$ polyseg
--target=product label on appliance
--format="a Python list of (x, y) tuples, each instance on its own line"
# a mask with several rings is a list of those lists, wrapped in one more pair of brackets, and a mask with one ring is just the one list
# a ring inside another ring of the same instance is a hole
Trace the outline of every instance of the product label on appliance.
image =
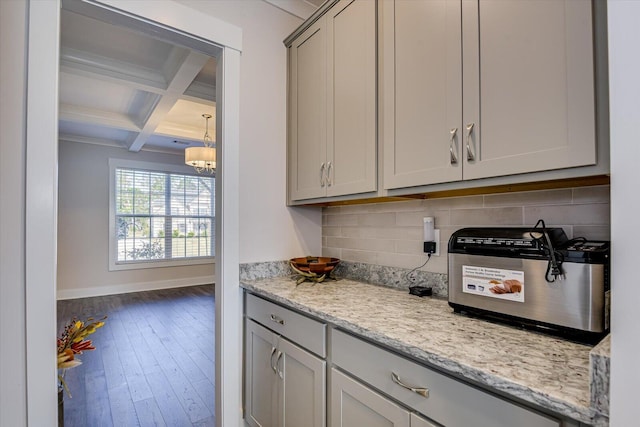
[(472, 266), (462, 265), (462, 282), (463, 292), (471, 294), (523, 303), (525, 292), (524, 271), (499, 269), (486, 267)]

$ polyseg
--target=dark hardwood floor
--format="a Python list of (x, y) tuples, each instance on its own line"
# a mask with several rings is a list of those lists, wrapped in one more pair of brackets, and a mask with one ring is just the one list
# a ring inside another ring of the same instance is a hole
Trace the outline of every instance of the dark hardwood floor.
[(105, 326), (90, 336), (96, 348), (79, 356), (84, 364), (66, 371), (65, 378), (73, 397), (64, 396), (65, 427), (136, 426), (214, 426), (215, 379), (214, 374), (214, 285), (201, 286), (60, 301), (58, 301), (58, 331), (74, 316), (79, 318), (109, 316)]

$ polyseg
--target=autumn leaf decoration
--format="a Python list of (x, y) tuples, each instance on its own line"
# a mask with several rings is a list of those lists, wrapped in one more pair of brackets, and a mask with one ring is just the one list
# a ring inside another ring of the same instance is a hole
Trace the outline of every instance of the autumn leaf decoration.
[(83, 353), (84, 351), (95, 350), (91, 340), (86, 339), (87, 336), (93, 334), (99, 328), (103, 326), (107, 316), (97, 321), (91, 317), (83, 321), (74, 318), (66, 325), (61, 336), (57, 338), (57, 366), (59, 370), (58, 379), (70, 398), (71, 394), (64, 378), (67, 369), (78, 366), (83, 362), (75, 356)]

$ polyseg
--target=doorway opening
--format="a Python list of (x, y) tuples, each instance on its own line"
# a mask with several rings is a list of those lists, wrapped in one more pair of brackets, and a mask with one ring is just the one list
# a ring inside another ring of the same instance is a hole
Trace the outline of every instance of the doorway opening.
[[(214, 78), (223, 69), (222, 60), (225, 49), (207, 40), (173, 30), (169, 27), (164, 27), (143, 19), (133, 18), (129, 14), (116, 12), (89, 5), (85, 2), (68, 1), (63, 3), (63, 14), (70, 13), (77, 13), (90, 19), (96, 19), (104, 24), (104, 21), (130, 29), (142, 35), (152, 36), (157, 40), (173, 44), (169, 54), (170, 64), (165, 63), (160, 73), (164, 77), (172, 80), (167, 85), (170, 89), (158, 94), (153, 72), (145, 82), (135, 68), (129, 69), (121, 63), (122, 58), (111, 63), (101, 61), (100, 55), (90, 56), (83, 56), (78, 54), (78, 46), (65, 49), (64, 42), (61, 51), (61, 80), (70, 77), (62, 75), (67, 71), (63, 67), (71, 67), (71, 63), (75, 60), (79, 67), (68, 74), (74, 75), (72, 79), (80, 87), (91, 88), (91, 78), (98, 74), (102, 80), (101, 85), (111, 85), (106, 96), (91, 99), (87, 92), (80, 91), (80, 97), (85, 96), (81, 101), (80, 105), (74, 105), (66, 92), (61, 91), (59, 95), (60, 101), (60, 128), (61, 140), (65, 141), (65, 145), (85, 148), (81, 151), (92, 151), (88, 147), (95, 146), (103, 150), (118, 150), (122, 153), (122, 148), (114, 146), (113, 142), (116, 141), (115, 145), (126, 145), (128, 155), (147, 152), (156, 157), (171, 156), (171, 144), (185, 145), (185, 141), (189, 141), (189, 135), (182, 135), (170, 141), (166, 136), (176, 136), (167, 131), (162, 135), (154, 135), (152, 130), (162, 124), (153, 122), (163, 115), (153, 113), (164, 110), (170, 116), (172, 109), (167, 106), (170, 102), (166, 100), (177, 94), (179, 101), (200, 102), (199, 93), (206, 92), (207, 86), (208, 71), (214, 70)], [(131, 127), (127, 128), (127, 118), (115, 111), (110, 111), (110, 114), (100, 116), (96, 119), (102, 126), (93, 127), (93, 134), (82, 134), (82, 130), (91, 133), (90, 116), (95, 114), (99, 106), (107, 107), (117, 105), (119, 100), (125, 110), (129, 113), (136, 110), (141, 111), (138, 115), (129, 114), (129, 119), (132, 123)], [(194, 67), (194, 63), (201, 61), (203, 54), (208, 59), (200, 72), (196, 72), (196, 77), (190, 84), (186, 84), (186, 88), (182, 94), (172, 84), (186, 79), (188, 74), (183, 72), (185, 68)], [(124, 76), (133, 77), (134, 85), (129, 80), (129, 85), (123, 92), (113, 89)], [(216, 140), (221, 140), (223, 120), (218, 112), (216, 136)], [(228, 164), (227, 173), (234, 171), (233, 156)], [(132, 90), (132, 85), (135, 89), (135, 95), (128, 97), (122, 93)], [(238, 258), (232, 251), (225, 251), (229, 255), (228, 259)], [(221, 105), (216, 96), (212, 102), (216, 108)], [(221, 183), (216, 182), (216, 193), (223, 188)], [(61, 236), (68, 230), (59, 230), (58, 239), (62, 241)], [(75, 293), (87, 292), (86, 287), (79, 290), (76, 286)], [(220, 221), (216, 226), (216, 231), (224, 229)], [(102, 65), (110, 66), (107, 71), (99, 71)], [(146, 60), (153, 60), (155, 55), (146, 55)], [(219, 94), (223, 91), (219, 86), (213, 93)], [(101, 162), (99, 160), (88, 164), (96, 166)], [(226, 181), (233, 183), (233, 174), (229, 174), (230, 178)], [(217, 206), (216, 213), (223, 211), (222, 206)], [(232, 134), (237, 135), (237, 130), (228, 128)], [(219, 165), (224, 157), (219, 154), (218, 161)], [(221, 242), (216, 242), (216, 248), (222, 247)], [(214, 322), (210, 325), (213, 336)], [(231, 207), (238, 202), (231, 200)], [(220, 280), (216, 280), (217, 286), (221, 286)], [(147, 139), (139, 138), (140, 135), (148, 137)], [(185, 147), (180, 147), (180, 158), (182, 155), (181, 151)], [(184, 113), (184, 108), (176, 114)], [(87, 359), (94, 355), (86, 354)], [(69, 96), (73, 98), (73, 89)], [(219, 256), (218, 265), (222, 264)], [(187, 50), (186, 58), (182, 57)], [(199, 139), (193, 136), (192, 141)], [(221, 205), (222, 197), (218, 197)], [(77, 151), (75, 148), (68, 151)], [(212, 413), (214, 408), (209, 408)], [(139, 85), (143, 85), (143, 91)], [(76, 263), (82, 260), (76, 259)], [(215, 304), (221, 304), (220, 300)], [(220, 277), (219, 272), (215, 275)], [(202, 112), (198, 113), (199, 118)], [(166, 293), (171, 291), (162, 291)]]

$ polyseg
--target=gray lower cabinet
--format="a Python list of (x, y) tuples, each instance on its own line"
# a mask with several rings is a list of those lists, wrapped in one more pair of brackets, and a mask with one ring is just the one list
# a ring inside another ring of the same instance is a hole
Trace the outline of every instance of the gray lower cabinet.
[(411, 415), (411, 419), (410, 426), (413, 427), (436, 427), (436, 425), (417, 415), (412, 413)]
[(363, 426), (372, 427), (436, 427), (435, 425), (398, 405), (382, 395), (337, 370), (332, 367), (331, 372), (331, 403), (330, 410), (332, 427), (359, 427)]
[(286, 426), (293, 427), (299, 426), (322, 427), (326, 425), (325, 419), (326, 407), (325, 399), (326, 393), (325, 382), (326, 362), (251, 320), (246, 320), (245, 419), (249, 425), (256, 427)]
[[(505, 400), (435, 371), (375, 345), (338, 330), (334, 330), (331, 337), (332, 359), (333, 364), (361, 382), (385, 394), (410, 410), (424, 415), (438, 424), (450, 427), (561, 427), (561, 421), (520, 405)], [(333, 414), (335, 410), (342, 412), (346, 402), (349, 407), (355, 406), (352, 395), (347, 398), (343, 397), (331, 397), (332, 427), (358, 424), (339, 424), (342, 415)], [(333, 384), (334, 376), (332, 371), (332, 392), (340, 392), (343, 383), (339, 378), (337, 386)], [(401, 421), (391, 421), (387, 424), (373, 424), (394, 426), (408, 424), (394, 424)], [(359, 403), (360, 409), (358, 416), (364, 412)], [(362, 391), (356, 396), (363, 396), (366, 394)], [(382, 406), (373, 406), (377, 411)]]
[(578, 424), (541, 413), (529, 407), (507, 400), (432, 369), (380, 346), (338, 329), (332, 329), (327, 340), (327, 324), (313, 317), (301, 314), (280, 305), (251, 294), (245, 294), (245, 352), (244, 391), (245, 421), (251, 427), (324, 427), (328, 425), (332, 427), (375, 427), (379, 426), (400, 427), (570, 427)]

